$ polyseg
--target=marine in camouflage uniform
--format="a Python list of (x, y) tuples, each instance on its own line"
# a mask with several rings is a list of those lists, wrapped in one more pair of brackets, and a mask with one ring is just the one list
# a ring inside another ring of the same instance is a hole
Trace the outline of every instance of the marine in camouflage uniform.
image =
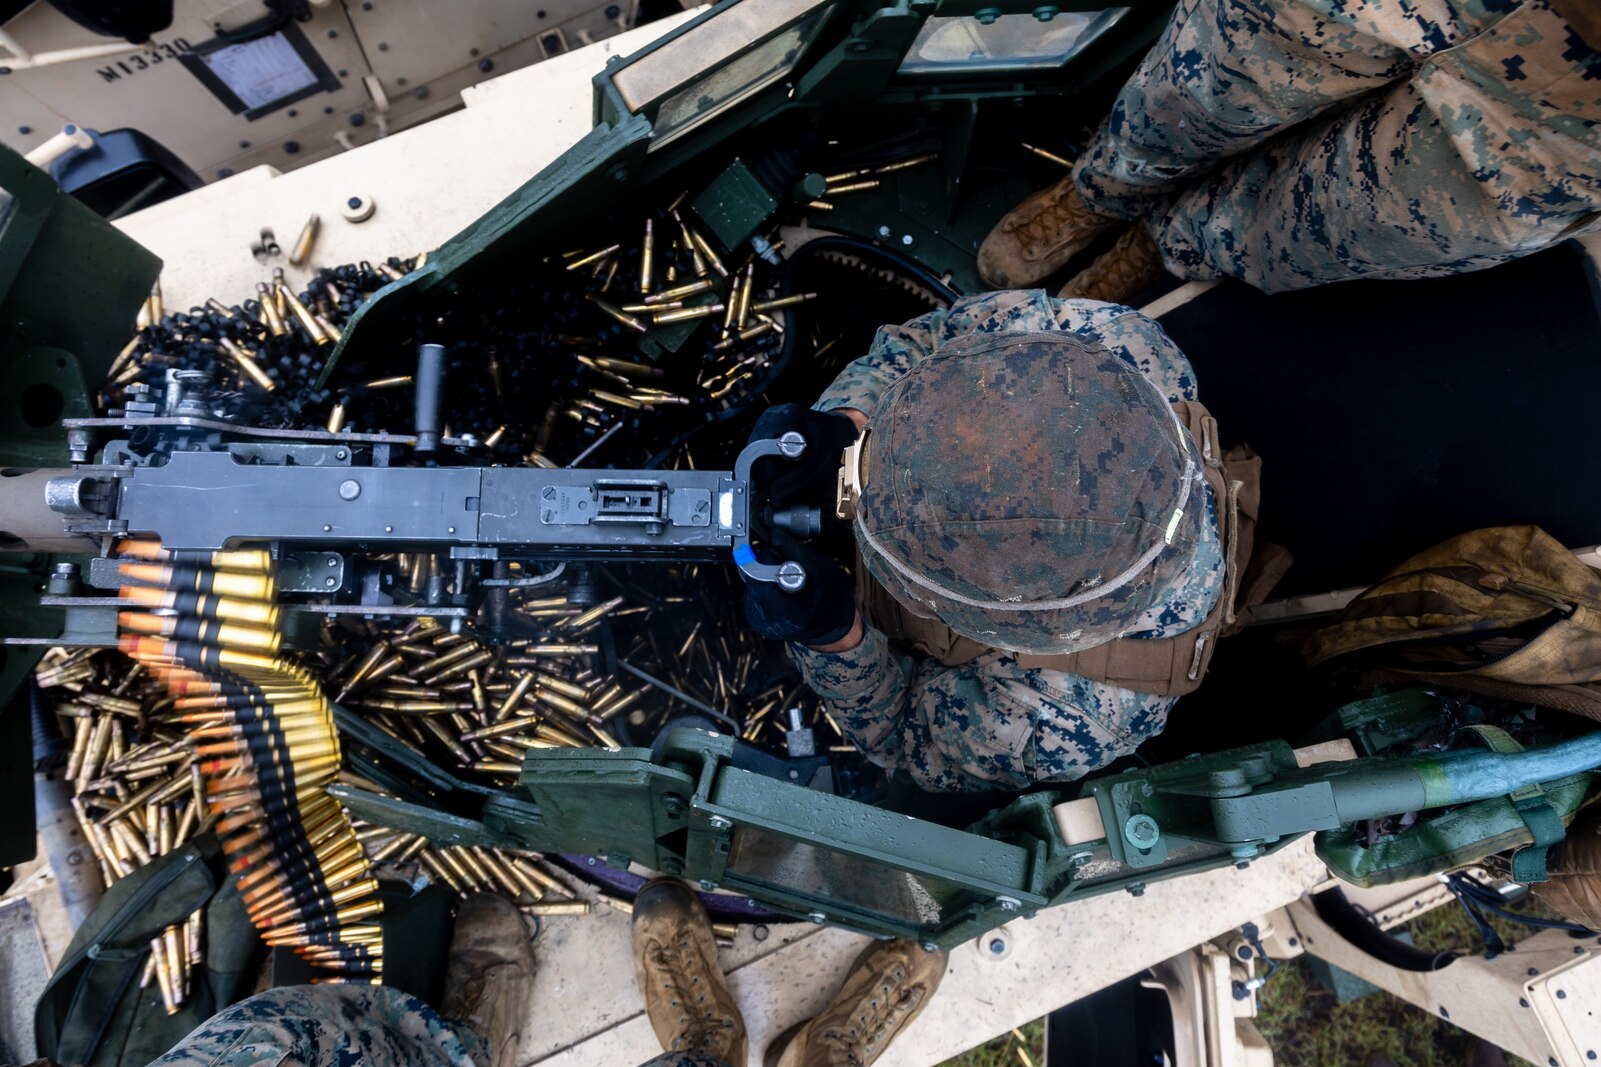
[[(1422, 278), (1482, 269), (1601, 226), (1601, 8), (1584, 0), (1180, 0), (1165, 30), (1126, 85), (1072, 175), (1079, 197), (1092, 215), (1142, 222), (1168, 272), (1189, 279), (1237, 278), (1269, 293), (1356, 278)], [(1029, 272), (1016, 262), (985, 273), (993, 284), (1027, 284), (1042, 279), (1092, 238), (1095, 220), (1054, 201), (1021, 205), (996, 231), (1020, 222), (1082, 232)], [(1026, 243), (1042, 233), (1026, 227), (1015, 235)], [(1004, 250), (990, 249), (989, 261), (1005, 264)]]
[[(383, 1067), (489, 1067), (492, 1063), (486, 1039), (465, 1023), (448, 1021), (421, 999), (393, 988), (334, 985), (287, 986), (259, 993), (215, 1015), (166, 1054), (153, 1061), (151, 1067), (331, 1067), (335, 1065), (374, 1064)], [(686, 1053), (666, 1053), (641, 1067), (729, 1067), (716, 1060)]]
[[(992, 653), (957, 668), (905, 654), (869, 625), (859, 646), (840, 652), (820, 652), (799, 643), (790, 646), (802, 673), (853, 742), (881, 766), (904, 770), (923, 787), (938, 790), (1021, 788), (1040, 781), (1073, 780), (1109, 762), (1162, 731), (1176, 698), (1143, 693), (1051, 669), (1022, 667), (1014, 654)], [(1197, 398), (1190, 363), (1155, 322), (1126, 307), (1083, 301), (1058, 301), (1035, 289), (976, 295), (902, 325), (882, 328), (868, 353), (843, 370), (814, 407), (819, 411), (856, 410), (871, 416), (888, 390), (913, 369), (957, 341), (990, 334), (1062, 332), (1095, 345), (1139, 371), (1169, 403)], [(1178, 562), (1183, 579), (1136, 617), (1118, 625), (1122, 637), (1159, 638), (1196, 626), (1218, 602), (1225, 576), (1216, 502), (1207, 489), (1187, 558)], [(1063, 440), (1046, 442), (1048, 452), (1065, 467), (1073, 457), (1075, 427), (1062, 425)]]

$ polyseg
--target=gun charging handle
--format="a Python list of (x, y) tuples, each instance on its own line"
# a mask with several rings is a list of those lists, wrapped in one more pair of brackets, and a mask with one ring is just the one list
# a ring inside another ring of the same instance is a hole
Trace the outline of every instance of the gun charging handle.
[[(759, 563), (747, 534), (734, 540), (733, 557), (743, 575), (753, 581), (776, 582), (785, 592), (797, 592), (804, 586), (806, 579), (804, 567), (797, 561), (786, 561), (780, 564)], [(800, 432), (787, 431), (781, 437), (750, 442), (740, 453), (735, 464), (735, 479), (747, 487), (751, 485), (751, 468), (756, 460), (769, 456), (780, 456), (789, 460), (799, 459), (805, 452), (807, 444)]]
[(419, 454), (431, 454), (438, 451), (441, 439), (440, 409), (443, 389), (447, 348), (436, 344), (419, 345), (414, 383), (415, 395), (415, 452)]

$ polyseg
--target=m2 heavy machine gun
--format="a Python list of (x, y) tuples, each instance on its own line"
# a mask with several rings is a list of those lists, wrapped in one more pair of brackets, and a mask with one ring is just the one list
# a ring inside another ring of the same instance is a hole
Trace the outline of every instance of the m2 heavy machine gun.
[[(21, 640), (102, 647), (117, 644), (122, 599), (101, 595), (128, 584), (124, 545), (180, 568), (224, 552), (259, 549), (273, 562), (286, 656), (328, 618), (419, 619), (492, 633), (496, 599), (582, 569), (657, 562), (738, 567), (749, 578), (804, 589), (804, 570), (752, 548), (758, 520), (804, 536), (818, 524), (804, 509), (767, 515), (753, 464), (801, 458), (807, 442), (789, 438), (727, 449), (715, 469), (597, 468), (608, 431), (573, 416), (594, 438), (567, 468), (489, 462), (467, 437), (448, 432), (435, 402), (438, 352), (415, 328), (449, 330), (455, 306), (548, 260), (550, 275), (595, 279), (578, 306), (601, 308), (616, 326), (596, 343), (636, 345), (637, 360), (669, 364), (717, 314), (732, 337), (782, 337), (776, 369), (800, 346), (817, 362), (827, 345), (802, 339), (791, 317), (737, 328), (750, 284), (713, 264), (749, 254), (749, 272), (811, 256), (850, 278), (816, 303), (859, 304), (873, 326), (899, 320), (871, 301), (907, 296), (933, 305), (978, 287), (972, 249), (999, 212), (1039, 181), (982, 163), (986, 139), (1056, 117), (1067, 104), (1109, 86), (1161, 27), (1164, 3), (1093, 12), (1069, 5), (903, 0), (886, 5), (794, 0), (727, 0), (596, 78), (596, 129), (484, 218), (364, 302), (324, 354), (319, 387), (353, 364), (384, 365), (421, 342), (411, 433), (255, 425), (248, 405), (221, 403), (204, 376), (178, 366), (96, 414), (81, 380), (0, 483), (9, 548), (83, 558), (31, 561), (47, 614), (7, 622)], [(943, 817), (928, 797), (897, 798), (894, 810), (833, 792), (827, 779), (766, 758), (726, 729), (664, 730), (652, 746), (528, 748), (513, 787), (492, 787), (430, 762), (359, 715), (332, 709), (358, 783), (327, 790), (361, 818), (441, 842), (588, 855), (732, 889), (785, 914), (945, 947), (1038, 908), (1212, 868), (1247, 865), (1310, 833), (1335, 871), (1355, 882), (1383, 882), (1521, 846), (1540, 848), (1589, 795), (1601, 754), (1598, 738), (1405, 692), (1351, 705), (1319, 727), (1329, 746), (1297, 749), (1276, 738), (992, 801), (979, 817)], [(660, 203), (683, 259), (705, 272), (654, 330), (603, 295), (621, 256), (624, 203)], [(81, 241), (107, 244), (96, 279), (119, 290), (101, 301), (128, 319), (154, 274), (153, 264), (89, 219), (74, 217)], [(124, 338), (104, 329), (52, 342), (97, 382)], [(1441, 720), (1520, 733), (1529, 746), (1440, 743)], [(50, 251), (43, 229), (21, 241), (14, 226), (0, 232), (0, 268)], [(776, 387), (755, 355), (728, 372), (756, 401)], [(400, 552), (449, 561), (402, 591), (393, 557)], [(46, 372), (34, 341), (7, 338), (7, 360), (28, 368), (27, 389)], [(65, 329), (14, 269), (8, 301), (30, 295), (29, 319)], [(54, 201), (15, 165), (0, 177), (50, 212)], [(1026, 55), (1000, 43), (1017, 23), (1044, 28)], [(711, 425), (728, 409), (715, 384), (696, 416)], [(535, 319), (545, 306), (532, 300), (512, 310)], [(173, 628), (179, 643), (210, 631)]]

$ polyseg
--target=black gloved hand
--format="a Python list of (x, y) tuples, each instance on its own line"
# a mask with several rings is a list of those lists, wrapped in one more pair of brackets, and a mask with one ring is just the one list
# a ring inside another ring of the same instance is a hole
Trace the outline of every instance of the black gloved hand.
[(769, 503), (779, 508), (825, 495), (832, 499), (842, 451), (856, 440), (858, 432), (850, 417), (834, 412), (819, 412), (791, 402), (770, 407), (758, 419), (748, 440), (775, 439), (792, 430), (800, 433), (806, 441), (806, 450), (799, 459), (791, 460), (781, 457), (766, 457), (755, 464), (762, 477), (772, 479), (766, 485)]
[(758, 559), (766, 563), (799, 562), (805, 570), (805, 584), (794, 593), (784, 591), (777, 583), (746, 579), (745, 608), (752, 629), (770, 639), (796, 642), (806, 645), (826, 645), (839, 641), (852, 629), (857, 613), (853, 582), (840, 565), (830, 558), (802, 544), (786, 533), (775, 531), (768, 539), (768, 544), (757, 550)]

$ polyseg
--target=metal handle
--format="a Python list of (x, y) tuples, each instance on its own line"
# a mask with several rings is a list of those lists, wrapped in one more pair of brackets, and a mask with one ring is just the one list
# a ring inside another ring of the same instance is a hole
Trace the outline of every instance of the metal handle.
[[(795, 561), (787, 561), (780, 564), (767, 564), (759, 562), (751, 546), (748, 532), (733, 539), (733, 557), (742, 574), (751, 581), (776, 582), (784, 591), (794, 593), (804, 587), (806, 575), (803, 565)], [(805, 452), (808, 444), (798, 431), (787, 431), (778, 438), (750, 442), (741, 452), (736, 461), (734, 471), (736, 481), (751, 486), (751, 468), (757, 459), (776, 455), (791, 460), (799, 459)]]

